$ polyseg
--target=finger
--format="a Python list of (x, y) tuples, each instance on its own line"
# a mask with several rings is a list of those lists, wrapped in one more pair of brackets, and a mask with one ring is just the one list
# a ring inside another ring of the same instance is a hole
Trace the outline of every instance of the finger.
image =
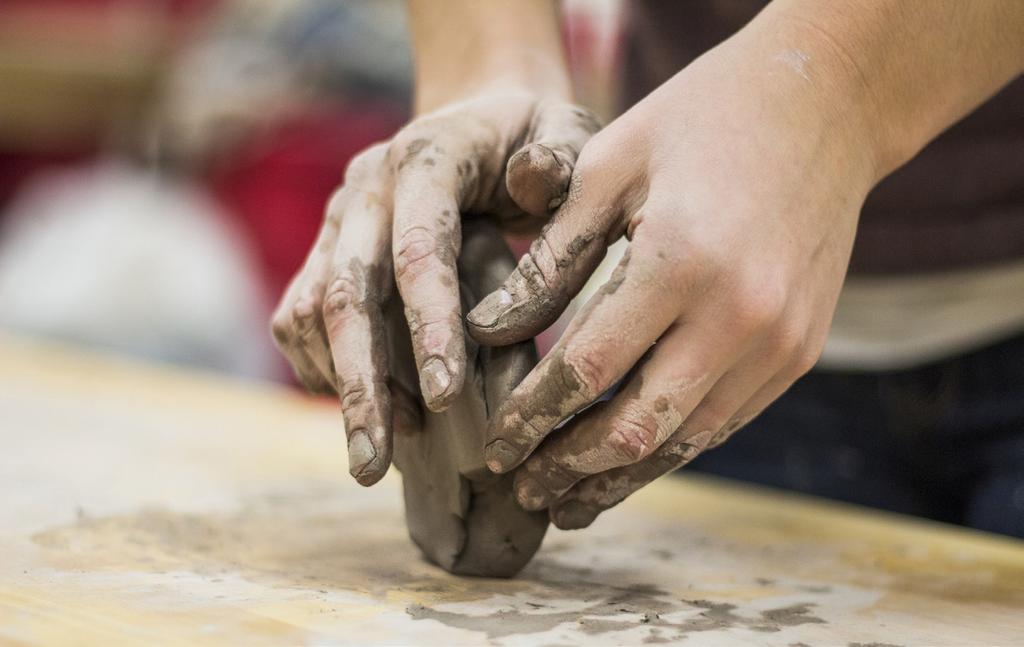
[[(559, 423), (595, 400), (628, 372), (677, 317), (678, 302), (660, 297), (667, 292), (654, 277), (665, 272), (657, 266), (657, 247), (635, 257), (629, 248), (608, 281), (587, 303), (574, 319), (558, 344), (524, 380), (490, 419), (485, 457), (488, 465), (495, 472), (506, 472), (522, 462)], [(624, 335), (623, 323), (628, 321), (629, 333)], [(678, 294), (685, 300), (685, 290), (679, 289)]]
[(331, 385), (330, 390), (335, 388), (334, 372), (324, 326), (321, 316), (323, 305), (324, 283), (321, 279), (303, 287), (291, 310), (292, 329), (296, 337), (298, 346), (325, 382)]
[(515, 269), (499, 289), (491, 293), (468, 314), (467, 321), (470, 332), (479, 342), (489, 345), (504, 345), (531, 338), (556, 320), (602, 260), (613, 236), (609, 235), (621, 211), (607, 207), (618, 202), (607, 198), (599, 187), (583, 186), (591, 180), (583, 180), (578, 173), (572, 180), (571, 197), (534, 241)]
[(603, 406), (592, 408), (569, 423), (533, 454), (516, 474), (515, 491), (520, 504), (527, 510), (538, 510), (548, 506), (580, 480), (588, 476), (639, 462), (656, 451), (682, 424), (713, 388), (737, 354), (736, 339), (723, 334), (709, 321), (702, 325), (694, 324), (675, 327), (659, 341), (649, 359), (639, 366), (622, 390)]
[(458, 151), (447, 151), (426, 139), (417, 139), (406, 145), (397, 164), (398, 172), (395, 184), (394, 237), (396, 243), (393, 247), (395, 278), (405, 306), (422, 393), (428, 408), (434, 411), (444, 410), (461, 391), (465, 375), (466, 354), (456, 262), (460, 245)]
[(324, 293), (322, 316), (330, 347), (348, 443), (350, 473), (361, 484), (370, 485), (379, 480), (387, 470), (391, 459), (392, 407), (388, 378), (387, 344), (382, 315), (382, 307), (391, 289), (390, 223), (386, 209), (375, 192), (351, 189), (332, 258), (328, 284)]
[[(333, 380), (313, 360), (307, 352), (304, 337), (299, 331), (315, 325), (311, 323), (295, 323), (308, 321), (315, 309), (315, 299), (312, 293), (306, 293), (302, 297), (284, 301), (272, 317), (272, 330), (275, 343), (287, 360), (299, 382), (311, 393), (325, 394), (334, 392)], [(303, 279), (299, 276), (297, 282)]]
[(327, 270), (338, 233), (344, 192), (338, 190), (328, 203), (323, 224), (302, 268), (289, 285), (278, 307), (272, 317), (272, 332), (275, 343), (288, 360), (300, 382), (310, 391), (324, 393), (334, 391), (333, 369), (320, 316), (324, 286), (323, 277)]
[(703, 451), (714, 433), (706, 430), (689, 435), (681, 428), (647, 458), (635, 464), (617, 468), (588, 477), (581, 481), (567, 494), (552, 505), (549, 511), (550, 520), (560, 529), (567, 530), (588, 527), (600, 513), (616, 505), (633, 493), (659, 477), (687, 464)]
[(642, 487), (664, 474), (679, 468), (692, 460), (702, 452), (711, 449), (750, 422), (788, 386), (793, 370), (792, 366), (772, 374), (772, 353), (758, 352), (749, 353), (737, 366), (755, 368), (751, 371), (736, 367), (723, 376), (675, 433), (648, 457), (632, 465), (617, 468), (582, 479), (557, 501), (551, 504), (549, 516), (554, 524), (561, 529), (574, 529), (586, 527), (602, 512), (614, 506)]
[(519, 207), (536, 218), (546, 218), (566, 200), (572, 171), (580, 151), (589, 138), (600, 129), (600, 124), (590, 112), (578, 106), (560, 101), (549, 101), (539, 106), (527, 143), (509, 159), (506, 169), (506, 186), (509, 194)]

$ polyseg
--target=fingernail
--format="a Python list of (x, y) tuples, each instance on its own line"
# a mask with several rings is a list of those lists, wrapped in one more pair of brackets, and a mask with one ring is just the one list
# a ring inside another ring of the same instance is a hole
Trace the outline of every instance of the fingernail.
[(564, 530), (571, 530), (584, 528), (588, 526), (595, 520), (598, 515), (598, 511), (593, 507), (585, 504), (577, 500), (569, 500), (562, 504), (552, 512), (552, 520), (557, 527)]
[(442, 399), (451, 384), (451, 377), (443, 361), (437, 358), (432, 358), (423, 364), (421, 372), (421, 387), (427, 398), (428, 402), (432, 403)]
[(517, 461), (519, 454), (518, 450), (511, 444), (504, 440), (499, 439), (492, 442), (485, 447), (485, 460), (486, 464), (491, 471), (498, 474), (505, 472)]
[(531, 165), (544, 173), (550, 173), (555, 170), (561, 170), (564, 165), (555, 152), (555, 151), (541, 144), (534, 144), (527, 149)]
[(540, 485), (540, 483), (533, 478), (528, 476), (518, 478), (515, 486), (517, 502), (527, 511), (534, 511), (542, 509), (547, 505), (552, 494)]
[(351, 475), (359, 481), (362, 474), (363, 470), (373, 462), (377, 455), (376, 450), (370, 441), (368, 435), (362, 431), (353, 433), (348, 442), (349, 470)]
[(506, 314), (513, 304), (513, 297), (506, 289), (502, 288), (484, 298), (467, 316), (470, 323), (478, 327), (487, 328), (494, 326), (502, 316)]

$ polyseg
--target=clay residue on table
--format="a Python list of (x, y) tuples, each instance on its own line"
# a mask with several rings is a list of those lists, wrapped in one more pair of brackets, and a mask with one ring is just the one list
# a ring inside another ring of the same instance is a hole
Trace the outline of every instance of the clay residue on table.
[[(432, 619), (454, 628), (483, 632), (493, 638), (546, 631), (566, 622), (587, 635), (649, 627), (648, 638), (655, 642), (692, 633), (737, 628), (772, 633), (789, 626), (825, 622), (815, 614), (812, 603), (789, 605), (764, 611), (739, 610), (735, 605), (705, 600), (682, 599), (647, 583), (617, 583), (621, 576), (560, 564), (557, 547), (551, 556), (538, 559), (519, 578), (507, 580), (454, 577), (424, 562), (407, 540), (397, 515), (351, 509), (337, 490), (328, 484), (303, 491), (273, 492), (254, 497), (233, 513), (188, 514), (155, 507), (119, 516), (94, 517), (84, 510), (75, 522), (38, 533), (32, 538), (52, 568), (70, 572), (133, 572), (166, 573), (188, 571), (210, 578), (237, 577), (276, 589), (289, 589), (315, 599), (339, 592), (360, 593), (381, 601), (399, 596), (411, 600), (405, 611), (414, 620)], [(444, 609), (448, 605), (486, 601), (501, 598), (490, 614), (474, 615)]]
[(464, 614), (438, 610), (419, 604), (410, 605), (406, 612), (414, 619), (431, 619), (452, 627), (486, 633), (490, 639), (516, 635), (547, 632), (567, 623), (586, 634), (598, 634), (649, 627), (647, 638), (652, 642), (681, 640), (691, 633), (739, 629), (768, 633), (778, 632), (787, 627), (808, 624), (824, 624), (824, 620), (812, 614), (814, 603), (806, 603), (762, 611), (751, 617), (738, 614), (736, 605), (705, 600), (676, 600), (666, 592), (639, 587), (599, 587), (586, 593), (576, 592), (597, 600), (581, 609), (568, 611), (546, 611), (543, 603), (526, 603), (524, 608), (503, 608), (486, 615)]
[[(704, 600), (684, 600), (646, 584), (611, 585), (587, 569), (570, 568), (544, 558), (517, 580), (467, 580), (447, 575), (424, 563), (408, 543), (394, 515), (375, 514), (367, 510), (344, 514), (339, 495), (327, 487), (306, 492), (272, 493), (251, 500), (234, 514), (185, 514), (154, 507), (123, 516), (94, 518), (85, 513), (74, 523), (39, 533), (32, 539), (45, 550), (50, 564), (65, 570), (169, 572), (187, 570), (213, 577), (232, 574), (266, 585), (308, 590), (312, 595), (329, 590), (355, 591), (383, 599), (397, 591), (425, 594), (421, 602), (408, 605), (406, 612), (414, 619), (433, 619), (455, 628), (485, 632), (490, 638), (542, 632), (566, 623), (589, 635), (647, 626), (660, 631), (649, 633), (651, 637), (677, 638), (688, 633), (741, 628), (767, 632), (779, 631), (782, 627), (825, 622), (814, 614), (812, 603), (773, 609), (750, 615), (738, 611), (734, 605)], [(511, 606), (500, 606), (488, 615), (469, 615), (436, 608), (451, 603), (479, 601), (494, 595), (504, 595), (527, 601)], [(564, 600), (580, 601), (572, 610), (564, 610)]]
[[(423, 411), (423, 427), (418, 433), (394, 435), (394, 464), (402, 473), (408, 533), (427, 558), (451, 572), (465, 575), (510, 577), (522, 569), (538, 549), (548, 526), (547, 513), (528, 513), (514, 502), (511, 476), (494, 476), (484, 465), (484, 449), (488, 412), (495, 408), (536, 363), (536, 352), (530, 341), (499, 348), (480, 347), (469, 339), (462, 351), (468, 364), (463, 389), (443, 412)], [(482, 295), (494, 289), (515, 264), (497, 229), (483, 222), (467, 222), (463, 229), (460, 292), (464, 309), (470, 309)], [(393, 312), (389, 322), (394, 375), (412, 360), (407, 356), (410, 343), (403, 338), (404, 322)]]

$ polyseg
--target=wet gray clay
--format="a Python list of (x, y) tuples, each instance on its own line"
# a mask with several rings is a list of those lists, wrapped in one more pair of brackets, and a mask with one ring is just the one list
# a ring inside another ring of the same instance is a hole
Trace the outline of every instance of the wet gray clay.
[[(538, 361), (533, 341), (497, 348), (479, 347), (467, 333), (467, 374), (464, 389), (444, 413), (432, 413), (422, 406), (423, 426), (417, 433), (395, 433), (393, 462), (402, 474), (407, 525), (411, 538), (429, 560), (450, 572), (463, 575), (509, 577), (518, 573), (538, 550), (548, 525), (547, 512), (526, 513), (514, 500), (511, 474), (495, 475), (487, 469), (483, 457), (487, 417)], [(497, 288), (515, 267), (514, 259), (496, 229), (484, 223), (463, 223), (463, 244), (459, 267), (464, 314), (483, 297)], [(408, 340), (392, 339), (392, 359), (410, 365)]]

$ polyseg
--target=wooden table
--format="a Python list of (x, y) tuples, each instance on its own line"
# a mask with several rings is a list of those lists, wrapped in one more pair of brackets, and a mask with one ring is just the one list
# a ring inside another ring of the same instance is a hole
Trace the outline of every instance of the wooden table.
[(423, 562), (405, 535), (397, 474), (366, 490), (349, 480), (337, 407), (277, 388), (117, 360), (0, 336), (0, 643), (52, 644), (265, 643), (587, 645), (683, 642), (689, 645), (1024, 645), (1024, 543), (936, 525), (691, 477), (662, 479), (582, 532), (550, 532), (539, 555), (519, 578), (506, 581), (452, 577)]

